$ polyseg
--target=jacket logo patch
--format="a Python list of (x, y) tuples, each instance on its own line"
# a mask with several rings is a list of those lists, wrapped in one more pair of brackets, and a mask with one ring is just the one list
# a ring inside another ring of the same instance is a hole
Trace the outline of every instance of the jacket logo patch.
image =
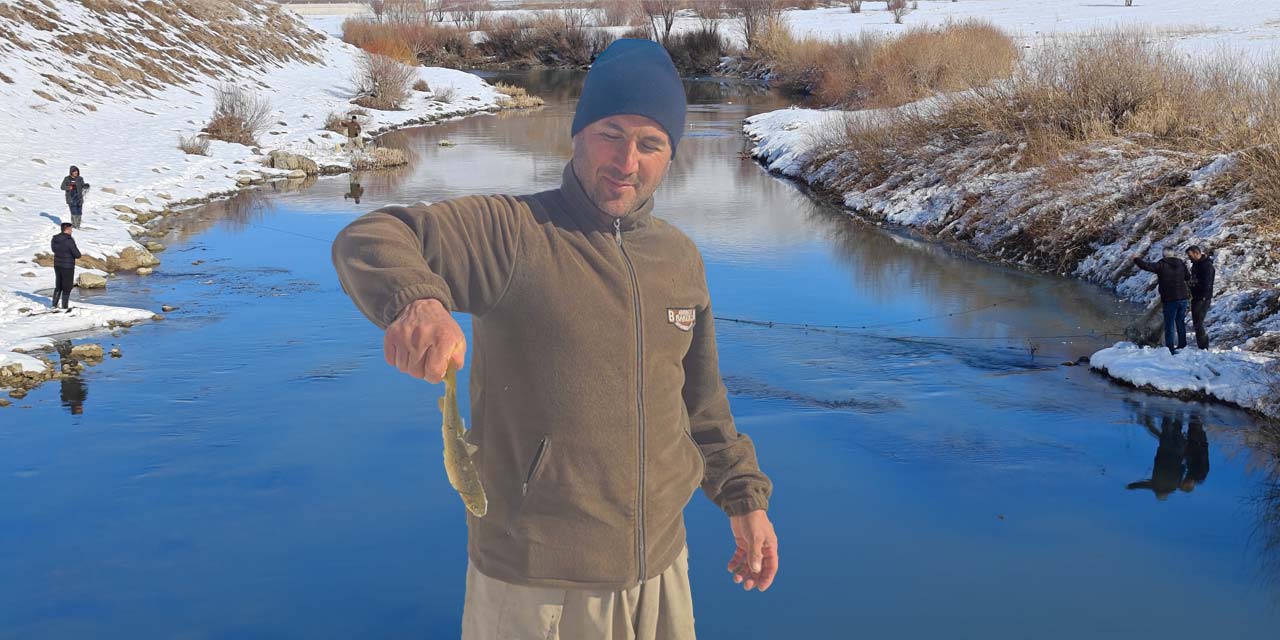
[(696, 325), (696, 310), (693, 308), (668, 308), (668, 322), (672, 324), (682, 331), (689, 331)]

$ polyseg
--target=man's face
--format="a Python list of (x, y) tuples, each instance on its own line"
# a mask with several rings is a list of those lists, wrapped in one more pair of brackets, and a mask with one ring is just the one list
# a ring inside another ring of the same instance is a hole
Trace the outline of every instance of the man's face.
[(1189, 250), (1187, 253), (1188, 257), (1193, 261), (1198, 261), (1202, 256), (1201, 252), (1193, 250)]
[(68, 235), (72, 235), (73, 227), (67, 227), (62, 230), (63, 233)]
[(634, 115), (618, 115), (599, 120), (582, 129), (574, 138), (573, 169), (587, 194), (597, 207), (613, 217), (622, 217), (635, 210), (653, 194), (667, 172), (671, 159), (670, 141), (664, 129), (646, 117)]

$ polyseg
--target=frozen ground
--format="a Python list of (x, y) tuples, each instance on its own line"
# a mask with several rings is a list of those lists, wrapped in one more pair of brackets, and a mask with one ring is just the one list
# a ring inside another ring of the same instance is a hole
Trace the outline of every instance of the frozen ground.
[[(212, 141), (208, 156), (188, 155), (177, 148), (178, 137), (196, 135), (212, 114), (217, 80), (208, 76), (162, 89), (130, 90), (100, 81), (87, 70), (102, 59), (94, 57), (94, 38), (118, 37), (140, 14), (102, 16), (89, 12), (79, 1), (55, 0), (52, 9), (73, 19), (51, 25), (0, 14), (0, 54), (5, 60), (0, 81), (0, 114), (7, 127), (0, 143), (0, 228), (0, 365), (17, 360), (34, 367), (36, 360), (10, 351), (45, 336), (103, 328), (110, 320), (131, 321), (152, 316), (150, 311), (89, 305), (72, 314), (29, 315), (49, 303), (54, 270), (35, 264), (36, 255), (50, 253), (49, 240), (69, 216), (59, 184), (71, 164), (77, 165), (90, 186), (85, 197), (83, 227), (74, 235), (83, 254), (104, 260), (128, 248), (146, 254), (130, 233), (144, 230), (137, 223), (178, 205), (237, 190), (247, 176), (257, 180), (282, 178), (287, 172), (262, 166), (266, 153), (278, 149), (304, 154), (334, 171), (349, 166), (350, 157), (338, 148), (344, 137), (321, 129), (328, 113), (352, 109), (353, 75), (360, 59), (358, 50), (333, 38), (317, 38), (311, 52), (315, 61), (273, 61), (241, 68), (232, 81), (266, 96), (272, 107), (271, 127), (260, 137), (260, 148)], [(373, 134), (401, 126), (499, 109), (499, 94), (475, 75), (449, 69), (417, 68), (433, 92), (415, 92), (404, 111), (371, 111), (361, 119), (365, 132)], [(206, 28), (193, 22), (162, 34), (194, 56), (216, 56), (220, 53), (184, 38), (182, 30)], [(77, 35), (89, 38), (82, 56), (64, 55), (53, 43)], [(448, 103), (435, 96), (453, 92)]]

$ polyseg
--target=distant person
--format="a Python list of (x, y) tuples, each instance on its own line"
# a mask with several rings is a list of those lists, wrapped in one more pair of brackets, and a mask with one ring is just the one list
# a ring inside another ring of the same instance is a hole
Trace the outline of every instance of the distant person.
[(1141, 489), (1150, 489), (1158, 500), (1164, 500), (1181, 486), (1184, 475), (1184, 458), (1186, 451), (1186, 442), (1182, 430), (1182, 419), (1173, 413), (1166, 413), (1161, 416), (1159, 430), (1156, 429), (1149, 414), (1143, 417), (1143, 425), (1159, 442), (1153, 463), (1152, 475), (1149, 479), (1128, 484), (1126, 488), (1130, 490)]
[(361, 135), (362, 130), (360, 124), (358, 123), (356, 115), (353, 114), (345, 124), (345, 128), (348, 136), (348, 151), (354, 151), (363, 147), (363, 141)]
[(71, 223), (75, 228), (79, 229), (81, 225), (82, 210), (85, 191), (91, 186), (81, 177), (79, 167), (72, 165), (69, 170), (69, 174), (62, 179), (61, 189), (64, 193), (65, 199), (68, 206), (71, 218)]
[(344, 199), (353, 199), (356, 204), (359, 204), (364, 192), (364, 189), (353, 171), (349, 183), (349, 192), (344, 195)]
[(1192, 246), (1186, 252), (1192, 263), (1191, 272), (1191, 285), (1190, 289), (1191, 299), (1190, 308), (1198, 349), (1205, 350), (1209, 348), (1209, 340), (1205, 323), (1205, 319), (1210, 308), (1212, 299), (1215, 275), (1215, 269), (1211, 257), (1203, 252), (1199, 246)]
[(1190, 417), (1186, 436), (1185, 455), (1186, 474), (1180, 488), (1185, 492), (1190, 492), (1197, 486), (1202, 484), (1206, 481), (1210, 466), (1209, 457), (1209, 447), (1206, 434), (1203, 425), (1203, 415), (1193, 412)]
[(69, 297), (71, 289), (74, 284), (75, 261), (80, 258), (81, 254), (72, 235), (73, 224), (63, 222), (61, 226), (61, 233), (54, 236), (51, 241), (51, 248), (54, 254), (55, 286), (52, 304), (52, 308), (57, 309), (60, 296), (62, 308), (69, 311)]
[(1186, 264), (1172, 247), (1165, 247), (1162, 260), (1153, 263), (1145, 260), (1141, 255), (1135, 255), (1132, 260), (1139, 268), (1157, 274), (1158, 288), (1163, 307), (1163, 321), (1165, 345), (1173, 355), (1186, 346), (1186, 316), (1188, 308), (1190, 272)]

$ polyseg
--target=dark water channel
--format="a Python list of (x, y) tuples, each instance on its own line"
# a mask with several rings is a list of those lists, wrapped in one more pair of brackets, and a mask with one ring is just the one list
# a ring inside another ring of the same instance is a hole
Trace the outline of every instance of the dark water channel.
[[(850, 332), (719, 322), (722, 367), (740, 429), (751, 434), (776, 488), (771, 514), (781, 538), (781, 574), (768, 594), (742, 593), (723, 568), (733, 547), (726, 520), (700, 493), (687, 510), (697, 624), (703, 638), (1276, 638), (1278, 513), (1272, 460), (1245, 444), (1252, 422), (1241, 411), (1150, 396), (1115, 386), (1082, 368), (1061, 365), (1101, 346), (1100, 339), (1049, 337), (1119, 330), (1133, 311), (1080, 284), (977, 263), (829, 210), (742, 157), (741, 118), (782, 104), (769, 94), (709, 82), (691, 84), (690, 126), (656, 209), (700, 244), (719, 316), (753, 320), (865, 327)], [(525, 193), (555, 186), (570, 149), (568, 133), (576, 75), (531, 72), (510, 76), (550, 100), (540, 112), (479, 117), (387, 136), (382, 143), (410, 150), (414, 163), (404, 171), (321, 180), (298, 191), (270, 187), (186, 214), (155, 276), (118, 278), (97, 300), (144, 306), (177, 305), (166, 320), (95, 340), (124, 351), (67, 385), (48, 384), (0, 414), (0, 638), (457, 638), (466, 561), (463, 510), (442, 473), (436, 388), (397, 374), (382, 363), (380, 335), (343, 296), (329, 264), (329, 239), (358, 214), (385, 203), (436, 200), (477, 192)]]

